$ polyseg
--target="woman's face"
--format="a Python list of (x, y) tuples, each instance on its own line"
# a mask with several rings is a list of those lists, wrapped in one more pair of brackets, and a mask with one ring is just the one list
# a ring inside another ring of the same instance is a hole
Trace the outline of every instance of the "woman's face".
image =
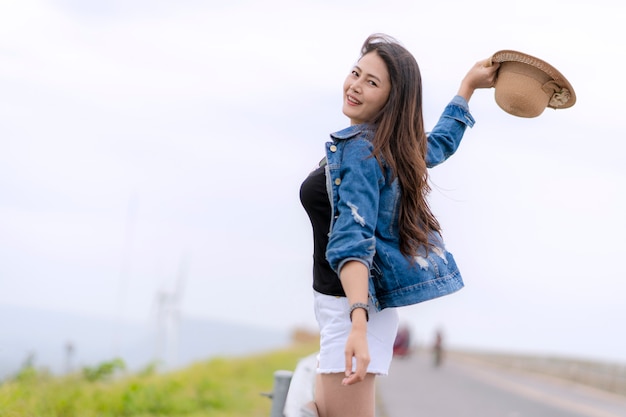
[(386, 65), (375, 50), (363, 56), (353, 68), (351, 72), (347, 77), (344, 83), (343, 112), (350, 120), (352, 125), (359, 124), (371, 121), (376, 114), (381, 110), (387, 101), (391, 88), (391, 83)]

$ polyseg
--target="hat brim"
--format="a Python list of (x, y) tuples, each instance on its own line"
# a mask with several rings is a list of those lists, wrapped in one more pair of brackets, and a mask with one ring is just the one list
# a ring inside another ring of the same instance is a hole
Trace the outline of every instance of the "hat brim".
[(569, 81), (558, 70), (548, 63), (536, 57), (520, 52), (512, 50), (502, 50), (493, 54), (490, 61), (499, 63), (508, 62), (518, 62), (539, 69), (548, 75), (559, 87), (568, 89), (570, 97), (567, 102), (557, 106), (548, 105), (548, 107), (556, 109), (561, 109), (570, 107), (574, 105), (576, 101), (576, 96), (573, 88)]

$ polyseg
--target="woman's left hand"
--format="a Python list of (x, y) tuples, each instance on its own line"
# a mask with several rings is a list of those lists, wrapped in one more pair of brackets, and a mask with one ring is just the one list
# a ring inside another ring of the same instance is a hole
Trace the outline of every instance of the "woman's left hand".
[[(355, 311), (353, 322), (353, 327), (347, 340), (345, 348), (345, 365), (346, 363), (345, 373), (346, 377), (342, 381), (342, 385), (351, 385), (363, 381), (367, 373), (367, 369), (370, 361), (367, 338), (367, 327), (365, 318), (357, 317), (357, 311)], [(353, 358), (356, 358), (356, 369), (353, 373)], [(363, 325), (359, 325), (362, 319)]]

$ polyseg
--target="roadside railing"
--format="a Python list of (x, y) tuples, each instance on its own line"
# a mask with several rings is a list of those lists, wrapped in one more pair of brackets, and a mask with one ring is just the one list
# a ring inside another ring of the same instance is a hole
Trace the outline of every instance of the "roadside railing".
[(270, 417), (284, 417), (284, 409), (287, 396), (293, 373), (292, 371), (283, 370), (279, 370), (274, 373), (274, 379), (273, 392), (261, 394), (273, 400), (270, 413)]

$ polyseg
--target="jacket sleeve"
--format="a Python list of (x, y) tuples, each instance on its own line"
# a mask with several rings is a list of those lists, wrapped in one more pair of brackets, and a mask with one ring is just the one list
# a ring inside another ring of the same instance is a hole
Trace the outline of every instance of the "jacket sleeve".
[(335, 217), (329, 237), (326, 254), (327, 259), (332, 268), (339, 274), (341, 268), (347, 261), (358, 260), (371, 269), (376, 246), (375, 233), (380, 195), (380, 186), (383, 180), (383, 175), (376, 158), (371, 157), (372, 146), (369, 141), (357, 139), (347, 141), (343, 151), (341, 167), (339, 173), (340, 184), (335, 188), (338, 195), (338, 200), (334, 215)]
[(427, 133), (428, 139), (428, 146), (426, 160), (427, 166), (431, 168), (447, 160), (458, 148), (467, 126), (472, 127), (475, 121), (469, 111), (468, 105), (465, 99), (460, 96), (455, 96), (452, 100), (446, 107), (439, 120), (431, 132)]

